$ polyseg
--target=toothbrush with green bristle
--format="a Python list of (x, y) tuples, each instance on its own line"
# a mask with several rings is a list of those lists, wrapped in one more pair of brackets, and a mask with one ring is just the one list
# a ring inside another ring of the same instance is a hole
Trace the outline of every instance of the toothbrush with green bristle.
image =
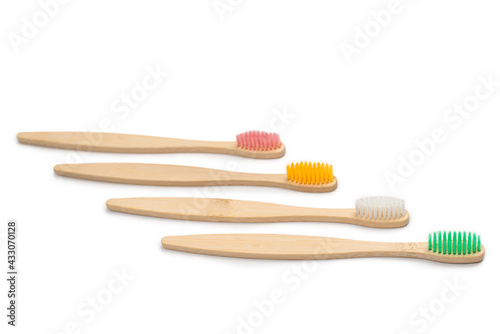
[(414, 243), (410, 242), (400, 243), (364, 241), (312, 236), (271, 234), (226, 234), (171, 236), (162, 238), (162, 244), (165, 249), (209, 255), (243, 258), (293, 260), (311, 260), (334, 259), (368, 257), (395, 257), (416, 258), (440, 262), (460, 264), (481, 262), (484, 258), (485, 250), (481, 243), (480, 237), (475, 234), (462, 232), (438, 232), (429, 235), (429, 241)]
[(429, 235), (428, 246), (428, 250), (438, 254), (449, 255), (468, 255), (480, 253), (482, 249), (480, 236), (469, 232), (467, 237), (467, 232), (453, 232), (449, 231), (448, 233), (439, 231)]

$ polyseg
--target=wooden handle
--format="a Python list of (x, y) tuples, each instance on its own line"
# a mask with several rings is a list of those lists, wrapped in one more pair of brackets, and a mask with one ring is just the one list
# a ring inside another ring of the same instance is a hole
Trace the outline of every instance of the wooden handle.
[(211, 235), (201, 235), (171, 236), (162, 238), (162, 244), (165, 249), (201, 254), (242, 258), (296, 260), (311, 260), (368, 257), (396, 257), (417, 258), (441, 262), (454, 263), (471, 263), (483, 261), (485, 251), (483, 246), (480, 252), (468, 255), (446, 255), (434, 253), (428, 250), (427, 242), (417, 243), (394, 243), (363, 241), (311, 236), (262, 234), (215, 234)]
[(282, 157), (285, 153), (285, 148), (283, 144), (278, 150), (260, 151), (255, 151), (238, 148), (236, 142), (210, 141), (201, 141), (170, 138), (149, 136), (124, 134), (93, 132), (20, 132), (17, 137), (20, 142), (26, 144), (57, 148), (86, 151), (124, 153), (214, 153), (235, 155), (252, 158), (277, 158)]
[(257, 174), (219, 170), (199, 167), (153, 164), (129, 163), (90, 163), (86, 164), (70, 164), (56, 165), (53, 170), (59, 175), (89, 180), (142, 185), (175, 186), (226, 186), (233, 185), (277, 187), (306, 192), (324, 192), (333, 191), (337, 186), (336, 180), (330, 184), (314, 185), (298, 184), (287, 180), (286, 174)]
[(239, 222), (243, 223), (256, 222), (262, 223), (267, 222), (332, 222), (353, 224), (370, 227), (387, 228), (402, 227), (408, 224), (409, 217), (408, 213), (402, 218), (389, 220), (379, 219), (368, 219), (357, 216), (355, 209), (328, 209), (300, 207), (261, 202), (224, 199), (190, 198), (167, 197), (163, 198), (127, 198), (111, 199), (106, 202), (109, 210), (133, 214), (165, 218), (204, 221), (229, 222)]

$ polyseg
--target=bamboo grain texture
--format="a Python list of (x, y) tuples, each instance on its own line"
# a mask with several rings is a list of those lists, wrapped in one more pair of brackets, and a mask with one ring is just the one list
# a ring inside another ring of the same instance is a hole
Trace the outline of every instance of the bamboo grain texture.
[(344, 223), (377, 228), (393, 228), (407, 226), (409, 219), (408, 211), (402, 218), (384, 219), (371, 219), (358, 216), (355, 209), (329, 209), (302, 207), (261, 202), (226, 199), (192, 198), (180, 197), (168, 197), (146, 198), (125, 198), (109, 199), (106, 203), (108, 210), (139, 215), (173, 219), (219, 222), (256, 223), (279, 222), (329, 222)]
[(297, 191), (318, 193), (334, 191), (338, 185), (335, 177), (332, 182), (327, 184), (313, 185), (297, 183), (287, 180), (287, 174), (264, 174), (237, 172), (198, 167), (157, 164), (129, 163), (86, 163), (82, 164), (65, 164), (57, 165), (53, 168), (56, 174), (63, 176), (88, 180), (130, 184), (143, 185), (170, 186), (258, 186), (284, 188)]
[(249, 158), (264, 159), (270, 159), (279, 158), (284, 155), (286, 150), (283, 143), (279, 149), (269, 150), (249, 150), (238, 147), (236, 141), (203, 141), (139, 135), (93, 132), (22, 132), (17, 135), (18, 141), (24, 144), (82, 151), (121, 153), (211, 153), (235, 155)]
[(424, 242), (407, 242), (399, 243), (364, 241), (312, 236), (272, 234), (213, 234), (211, 235), (199, 235), (169, 236), (162, 238), (161, 243), (165, 249), (199, 254), (219, 256), (241, 258), (287, 260), (313, 260), (359, 258), (364, 257), (389, 257), (414, 258), (447, 263), (461, 264), (481, 262), (484, 258), (485, 252), (484, 246), (478, 253), (466, 255), (446, 255), (432, 252), (428, 250), (428, 244)]

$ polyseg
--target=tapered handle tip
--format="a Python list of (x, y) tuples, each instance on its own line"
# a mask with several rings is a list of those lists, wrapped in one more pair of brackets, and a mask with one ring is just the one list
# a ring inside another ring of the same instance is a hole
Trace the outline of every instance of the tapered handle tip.
[(166, 236), (161, 239), (161, 241), (162, 247), (166, 249), (172, 249), (171, 246), (175, 243), (175, 239), (173, 237), (169, 236)]
[(64, 175), (64, 172), (66, 169), (64, 165), (55, 165), (53, 168), (54, 172), (59, 175)]
[(26, 132), (20, 132), (17, 134), (17, 138), (20, 143), (26, 143), (26, 142), (28, 138), (28, 133)]
[(117, 208), (120, 201), (120, 199), (108, 199), (106, 202), (107, 209), (113, 211), (117, 211)]

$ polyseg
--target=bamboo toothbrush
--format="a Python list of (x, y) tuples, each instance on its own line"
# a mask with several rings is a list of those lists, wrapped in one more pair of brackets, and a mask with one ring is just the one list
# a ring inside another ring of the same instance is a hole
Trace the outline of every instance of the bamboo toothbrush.
[(269, 159), (282, 157), (285, 153), (285, 147), (282, 143), (278, 134), (259, 131), (249, 131), (236, 135), (236, 141), (203, 141), (136, 135), (112, 133), (88, 132), (22, 132), (17, 135), (19, 142), (27, 144), (57, 148), (87, 151), (125, 153), (214, 153), (236, 155), (251, 158)]
[(473, 263), (483, 261), (485, 250), (481, 243), (479, 236), (458, 232), (436, 232), (433, 237), (429, 234), (429, 241), (414, 243), (398, 243), (363, 241), (323, 237), (271, 234), (224, 234), (202, 235), (170, 236), (162, 238), (162, 244), (165, 249), (194, 253), (219, 256), (243, 258), (290, 260), (311, 260), (368, 257), (395, 257), (416, 258), (449, 263)]
[(322, 163), (301, 163), (288, 164), (286, 174), (260, 174), (228, 171), (197, 167), (156, 164), (128, 163), (102, 163), (68, 164), (56, 165), (53, 170), (58, 174), (64, 176), (90, 180), (131, 184), (167, 186), (220, 186), (233, 185), (277, 187), (306, 192), (330, 192), (336, 189), (337, 181), (333, 174), (331, 165)]
[(111, 199), (106, 202), (108, 209), (114, 211), (140, 215), (174, 219), (225, 222), (238, 222), (245, 223), (260, 222), (309, 221), (346, 223), (369, 227), (386, 228), (404, 227), (408, 224), (409, 215), (405, 208), (404, 200), (388, 197), (378, 196), (380, 197), (366, 197), (357, 200), (355, 209), (327, 209), (292, 206), (261, 202), (221, 199), (167, 197), (163, 198), (125, 198)]

